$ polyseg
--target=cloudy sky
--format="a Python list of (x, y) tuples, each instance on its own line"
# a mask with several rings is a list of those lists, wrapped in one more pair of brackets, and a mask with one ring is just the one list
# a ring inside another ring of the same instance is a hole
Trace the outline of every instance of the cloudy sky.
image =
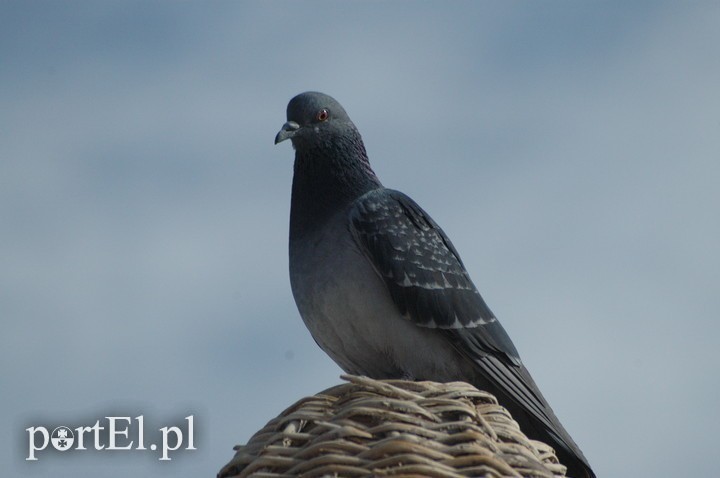
[[(341, 370), (318, 349), (298, 316), (288, 284), (287, 239), (293, 152), (289, 144), (272, 145), (290, 97), (305, 90), (324, 91), (340, 100), (363, 134), (373, 166), (386, 185), (407, 192), (432, 214), (453, 240), (484, 297), (505, 326), (543, 392), (601, 477), (709, 476), (716, 472), (720, 361), (716, 351), (720, 338), (720, 153), (720, 8), (716, 2), (271, 2), (100, 2), (2, 1), (0, 11), (0, 458), (12, 476), (214, 476), (239, 444), (295, 400), (338, 383)], [(26, 462), (29, 426), (89, 426), (106, 416), (142, 416), (149, 428), (182, 424), (184, 416), (195, 415), (195, 447), (164, 463), (152, 452), (39, 452), (39, 462)]]

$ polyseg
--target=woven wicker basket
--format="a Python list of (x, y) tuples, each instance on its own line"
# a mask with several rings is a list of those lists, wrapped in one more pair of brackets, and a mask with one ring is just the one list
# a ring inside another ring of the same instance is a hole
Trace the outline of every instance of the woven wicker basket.
[(565, 477), (565, 467), (559, 463), (552, 448), (545, 444), (527, 438), (506, 410), (497, 404), (495, 397), (466, 383), (443, 383), (394, 380), (373, 380), (365, 377), (343, 376), (348, 382), (299, 401), (272, 420), (252, 437), (247, 444), (235, 446), (236, 456), (219, 472), (218, 477), (344, 477), (375, 476), (456, 478), (465, 477)]

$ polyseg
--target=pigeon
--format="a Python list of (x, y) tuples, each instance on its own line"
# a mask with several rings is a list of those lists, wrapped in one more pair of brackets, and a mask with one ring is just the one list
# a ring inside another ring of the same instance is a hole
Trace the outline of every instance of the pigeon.
[(508, 409), (527, 436), (552, 445), (571, 477), (596, 477), (586, 458), (555, 415), (523, 363), (511, 339), (479, 293), (452, 242), (428, 213), (406, 194), (384, 187), (371, 167), (361, 135), (341, 105), (334, 98), (319, 92), (304, 92), (292, 98), (287, 107), (287, 120), (275, 137), (275, 145), (289, 139), (295, 151), (290, 218), (289, 263), (292, 292), (302, 319), (319, 346), (347, 373), (379, 379), (427, 380), (440, 382), (464, 381), (495, 395), (501, 405)]

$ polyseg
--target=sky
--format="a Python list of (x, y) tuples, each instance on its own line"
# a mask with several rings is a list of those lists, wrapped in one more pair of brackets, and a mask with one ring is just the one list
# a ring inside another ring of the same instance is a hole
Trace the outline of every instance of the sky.
[[(329, 93), (341, 102), (363, 135), (373, 167), (385, 185), (407, 193), (426, 209), (451, 237), (481, 293), (508, 332), (541, 389), (600, 477), (713, 476), (720, 403), (720, 327), (716, 316), (720, 306), (720, 55), (720, 6), (715, 2), (527, 2), (513, 1), (452, 2), (2, 1), (0, 7), (0, 459), (9, 476), (214, 476), (240, 444), (296, 400), (339, 383), (341, 370), (317, 347), (298, 315), (289, 287), (287, 244), (293, 154), (290, 144), (272, 145), (290, 98), (308, 89)], [(193, 415), (195, 450), (178, 451), (166, 462), (152, 451), (37, 451), (37, 461), (28, 461), (29, 427), (108, 425), (105, 418), (144, 416), (147, 447), (161, 427), (182, 426)]]

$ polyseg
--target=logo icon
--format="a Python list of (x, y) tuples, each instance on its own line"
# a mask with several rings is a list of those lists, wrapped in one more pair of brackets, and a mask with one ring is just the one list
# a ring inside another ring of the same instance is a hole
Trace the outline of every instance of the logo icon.
[(61, 426), (54, 429), (51, 435), (51, 441), (54, 448), (58, 450), (63, 451), (67, 450), (71, 448), (74, 442), (74, 435), (71, 429)]

